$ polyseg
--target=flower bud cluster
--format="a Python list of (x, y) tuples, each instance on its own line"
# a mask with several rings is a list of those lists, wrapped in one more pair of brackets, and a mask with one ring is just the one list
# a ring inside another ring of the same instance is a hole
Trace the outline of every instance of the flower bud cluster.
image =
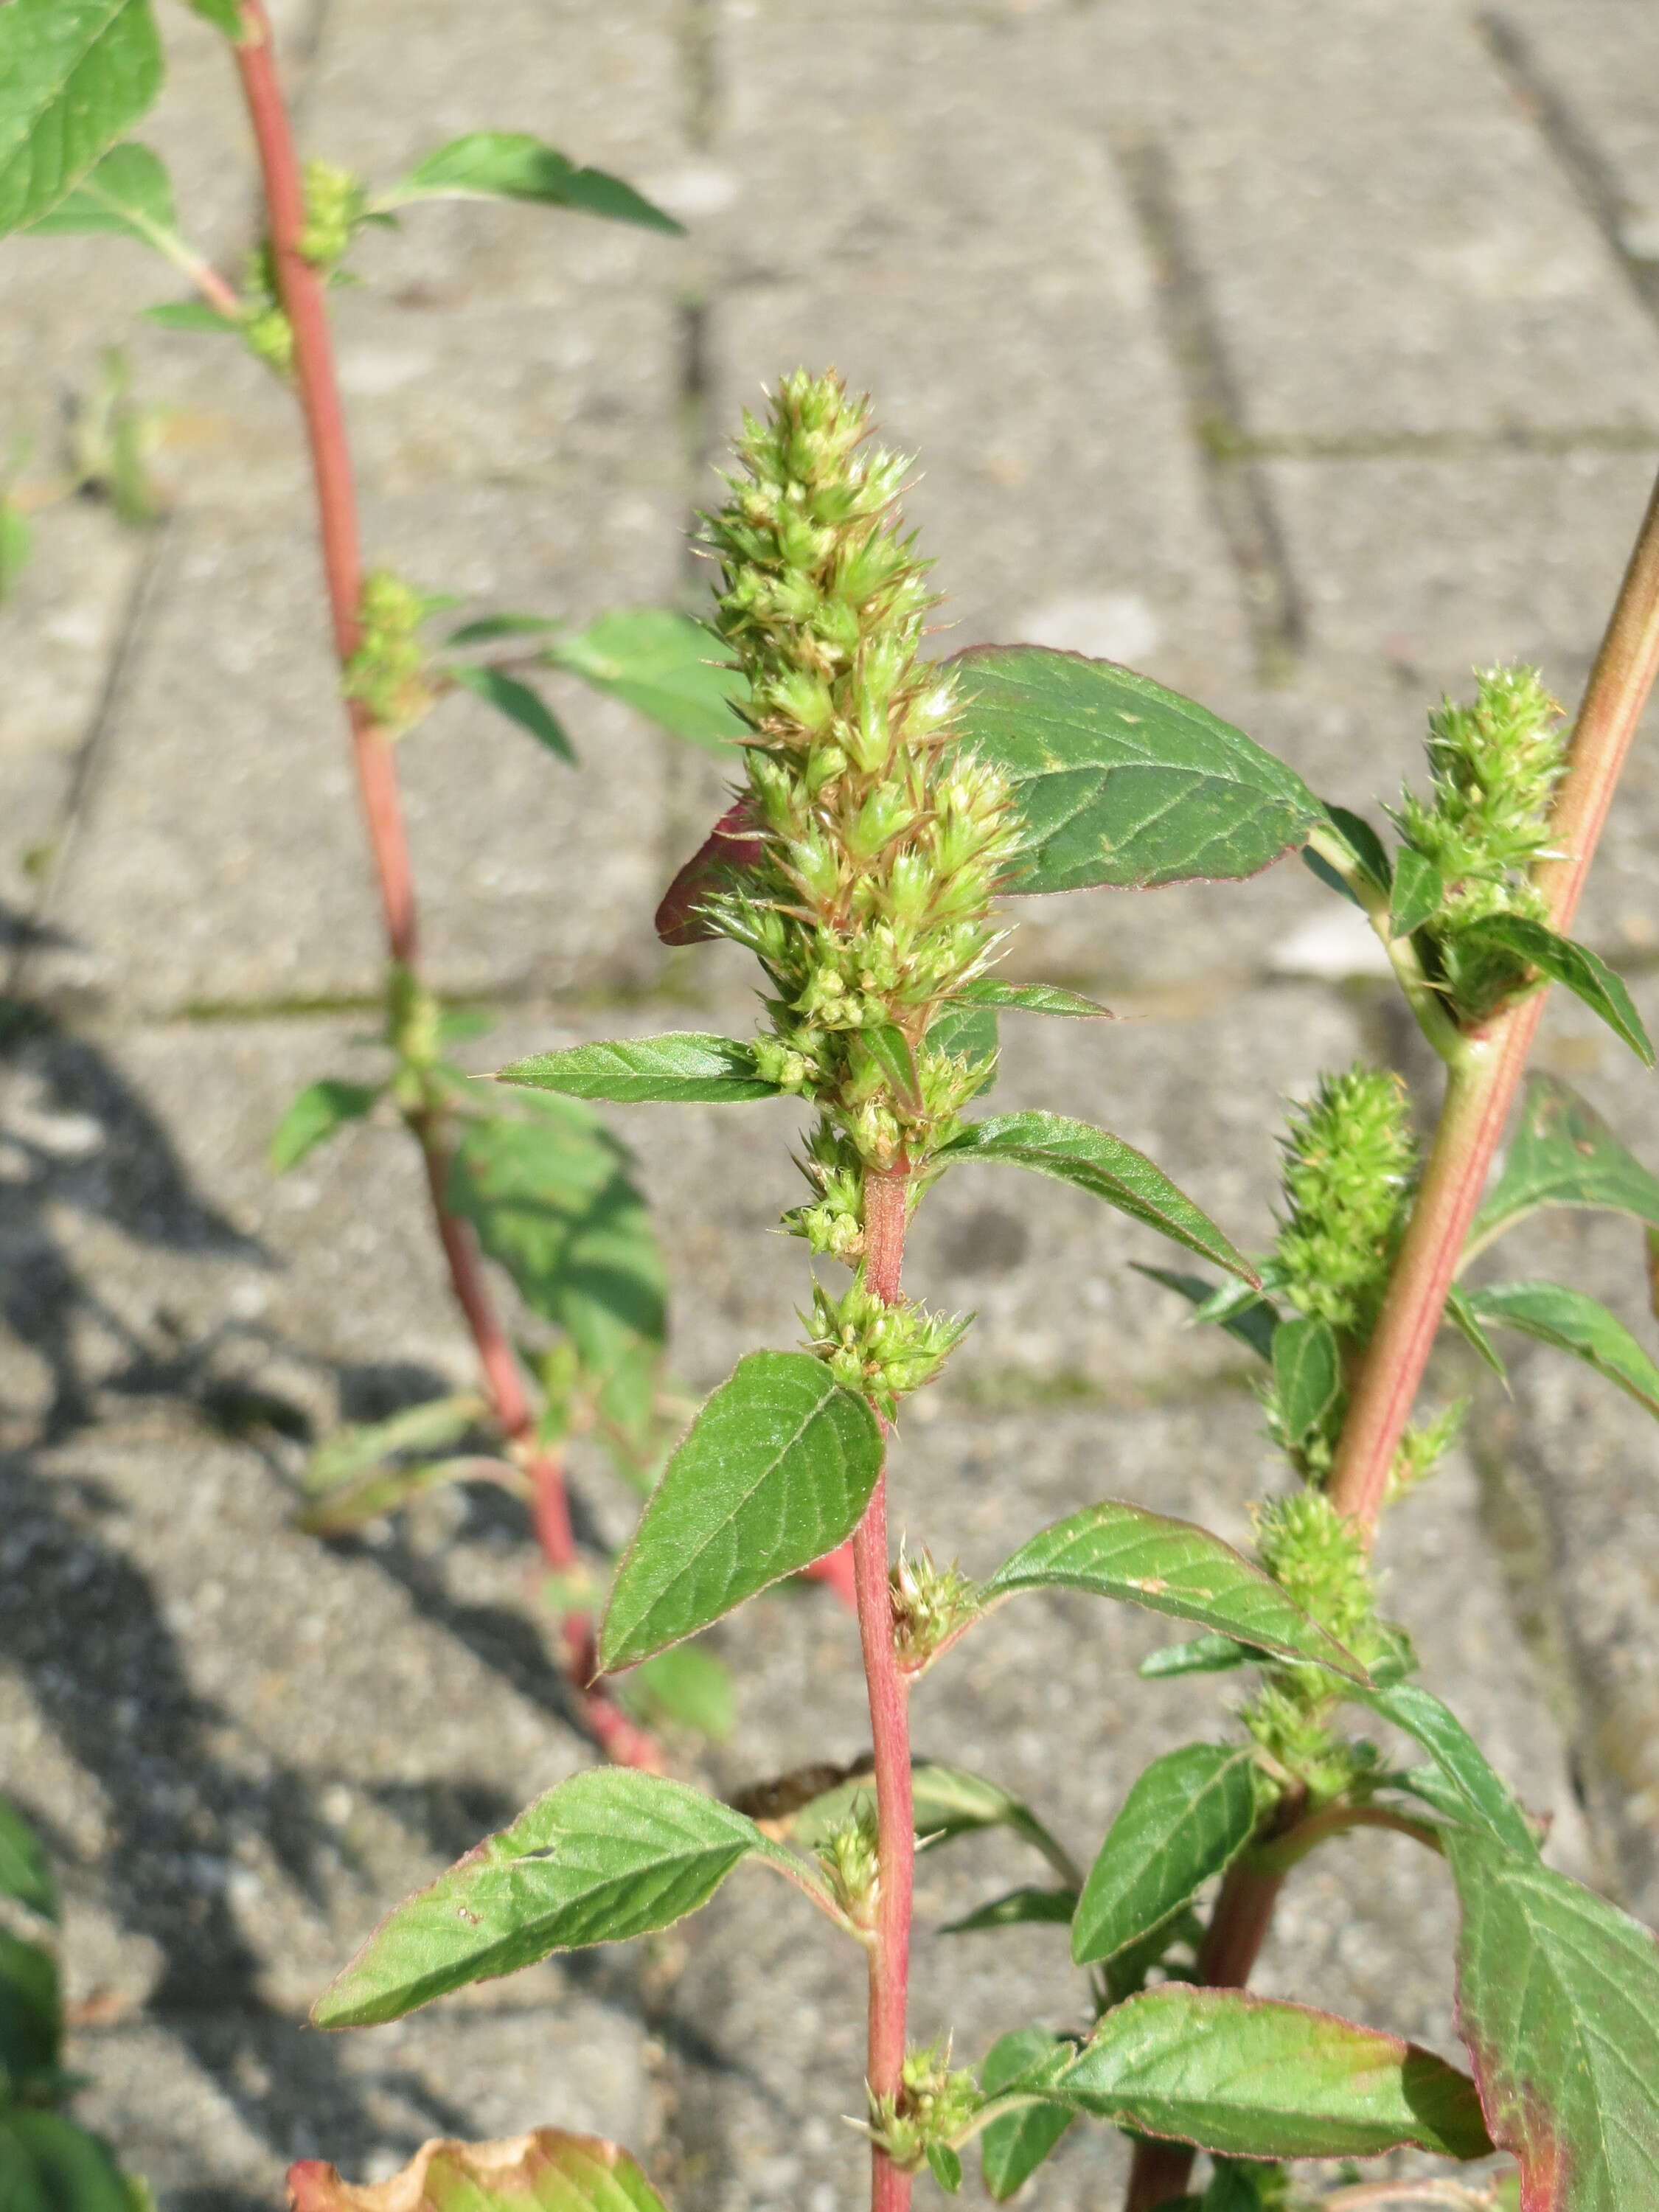
[[(956, 692), (950, 675), (917, 659), (924, 619), (934, 599), (896, 510), (906, 462), (866, 446), (870, 412), (833, 377), (785, 379), (767, 422), (746, 417), (728, 500), (706, 533), (723, 563), (717, 625), (750, 681), (747, 806), (761, 836), (760, 860), (709, 902), (708, 920), (759, 957), (771, 985), (766, 1073), (822, 1108), (830, 1133), (806, 1164), (820, 1198), (791, 1222), (818, 1248), (855, 1259), (857, 1224), (846, 1181), (862, 1167), (918, 1166), (984, 1078), (985, 1066), (927, 1047), (927, 1033), (951, 994), (986, 967), (998, 944), (990, 903), (1016, 846), (1006, 781), (956, 746)], [(895, 1034), (915, 1082), (895, 1080)]]
[[(1256, 1546), (1265, 1569), (1300, 1607), (1366, 1668), (1382, 1658), (1391, 1648), (1389, 1634), (1376, 1619), (1375, 1583), (1369, 1559), (1358, 1531), (1320, 1490), (1306, 1489), (1256, 1509)], [(1332, 1677), (1320, 1667), (1284, 1663), (1266, 1669), (1264, 1686), (1242, 1716), (1251, 1733), (1279, 1765), (1306, 1785), (1312, 1804), (1328, 1802), (1351, 1785), (1363, 1754), (1335, 1735), (1327, 1720), (1334, 1699)]]
[(846, 1819), (817, 1845), (816, 1854), (835, 1901), (855, 1927), (867, 1929), (873, 1925), (878, 1893), (878, 1826), (874, 1806), (866, 1800), (859, 1800)]
[(355, 232), (367, 216), (367, 194), (361, 180), (352, 171), (324, 160), (313, 158), (304, 165), (306, 222), (300, 241), (300, 252), (309, 264), (325, 274), (332, 273), (349, 251)]
[(1449, 887), (1444, 904), (1427, 926), (1443, 970), (1443, 985), (1462, 1018), (1480, 1020), (1520, 985), (1525, 972), (1511, 955), (1489, 945), (1458, 941), (1466, 925), (1500, 914), (1545, 921), (1547, 908), (1529, 872), (1549, 850), (1550, 801), (1565, 764), (1566, 740), (1561, 709), (1534, 669), (1494, 667), (1476, 672), (1476, 699), (1467, 706), (1445, 699), (1430, 718), (1427, 744), (1432, 792), (1426, 802), (1408, 791), (1395, 817), (1409, 844), (1432, 862)]
[(237, 326), (250, 352), (281, 376), (286, 377), (292, 369), (294, 356), (294, 331), (278, 295), (272, 255), (268, 243), (254, 248), (247, 258), (240, 293)]
[(1322, 1076), (1313, 1099), (1291, 1109), (1281, 1177), (1286, 1209), (1274, 1250), (1285, 1293), (1297, 1309), (1364, 1341), (1370, 1334), (1384, 1291), (1417, 1164), (1404, 1084), (1392, 1073), (1356, 1066), (1341, 1074)]
[(359, 605), (360, 641), (346, 667), (344, 689), (347, 696), (362, 703), (375, 724), (394, 736), (409, 729), (428, 711), (434, 699), (427, 672), (427, 655), (418, 631), (429, 610), (428, 599), (391, 571), (377, 570), (366, 576)]
[(902, 2171), (915, 2171), (934, 2154), (944, 2151), (967, 2130), (983, 2100), (974, 2075), (966, 2069), (951, 2070), (948, 2040), (908, 2052), (904, 2059), (898, 2094), (871, 2100), (869, 2133)]
[(969, 1326), (973, 1317), (933, 1315), (906, 1299), (886, 1304), (856, 1279), (839, 1299), (832, 1298), (822, 1285), (815, 1285), (812, 1313), (805, 1317), (811, 1343), (839, 1382), (866, 1396), (887, 1419), (895, 1416), (898, 1400), (933, 1380)]
[(978, 1586), (955, 1566), (939, 1568), (925, 1550), (912, 1558), (901, 1545), (898, 1559), (889, 1572), (896, 1655), (904, 1673), (921, 1674), (945, 1642), (979, 1614), (981, 1602)]

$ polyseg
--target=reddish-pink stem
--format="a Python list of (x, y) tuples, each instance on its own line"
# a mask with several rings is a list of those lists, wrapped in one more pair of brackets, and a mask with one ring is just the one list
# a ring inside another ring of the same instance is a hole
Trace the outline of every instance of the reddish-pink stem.
[[(307, 220), (303, 178), (276, 60), (270, 23), (264, 0), (241, 0), (242, 36), (232, 46), (260, 162), (274, 281), (293, 335), (295, 385), (306, 428), (320, 550), (337, 656), (343, 671), (359, 644), (362, 568), (356, 484), (322, 279), (301, 251)], [(471, 1232), (447, 1207), (448, 1154), (440, 1116), (424, 1112), (410, 1117), (423, 1157), (433, 1212), (456, 1300), (472, 1337), (498, 1424), (515, 1449), (531, 1486), (534, 1524), (544, 1554), (555, 1571), (567, 1572), (576, 1559), (558, 1457), (534, 1444), (534, 1417), (520, 1369), (487, 1286)], [(413, 971), (418, 954), (417, 908), (391, 737), (356, 700), (346, 699), (357, 782), (391, 960)], [(586, 1614), (574, 1613), (562, 1623), (568, 1667), (587, 1722), (611, 1756), (632, 1764), (659, 1765), (655, 1747), (592, 1683), (593, 1632)]]
[[(852, 1541), (860, 1634), (872, 1724), (877, 1804), (878, 1878), (876, 1917), (869, 1953), (867, 2083), (875, 2098), (896, 2100), (901, 2091), (905, 2051), (915, 1844), (907, 1680), (898, 1665), (895, 1644), (884, 1471)], [(908, 1205), (905, 1175), (867, 1175), (865, 1188), (865, 1278), (867, 1287), (886, 1304), (899, 1298)], [(909, 2212), (912, 2178), (877, 2146), (872, 2148), (872, 2212)]]
[[(1467, 1036), (1449, 1078), (1442, 1114), (1376, 1330), (1358, 1365), (1332, 1480), (1334, 1501), (1370, 1541), (1382, 1513), (1394, 1464), (1492, 1162), (1521, 1081), (1544, 1005), (1540, 990)], [(1567, 765), (1552, 812), (1552, 858), (1535, 872), (1558, 932), (1571, 926), (1631, 743), (1659, 671), (1659, 483), (1656, 483), (1581, 705)], [(1282, 1875), (1240, 1860), (1224, 1880), (1200, 1960), (1200, 1979), (1224, 1972), (1233, 1985), (1244, 1985), (1266, 1936)], [(1152, 2212), (1183, 2192), (1193, 2156), (1179, 2146), (1145, 2142), (1136, 2147), (1125, 2212)]]

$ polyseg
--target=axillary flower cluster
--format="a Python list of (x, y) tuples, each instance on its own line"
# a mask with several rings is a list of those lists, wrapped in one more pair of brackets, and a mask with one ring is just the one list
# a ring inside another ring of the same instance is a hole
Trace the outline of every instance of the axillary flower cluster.
[(816, 1292), (811, 1334), (838, 1380), (867, 1393), (884, 1412), (932, 1377), (966, 1325), (877, 1297), (864, 1279), (866, 1179), (902, 1177), (908, 1206), (927, 1184), (929, 1157), (959, 1128), (960, 1110), (988, 1079), (994, 1057), (940, 1036), (961, 994), (988, 969), (1000, 943), (991, 906), (1018, 838), (1004, 778), (961, 750), (951, 674), (917, 657), (933, 595), (897, 508), (907, 460), (869, 444), (870, 410), (834, 376), (786, 378), (765, 422), (746, 416), (727, 502), (707, 524), (706, 538), (723, 562), (716, 625), (749, 682), (745, 807), (752, 858), (701, 909), (709, 928), (751, 949), (766, 971), (770, 1032), (755, 1045), (758, 1073), (820, 1109), (804, 1165), (814, 1196), (786, 1218), (791, 1230), (860, 1272), (840, 1301)]

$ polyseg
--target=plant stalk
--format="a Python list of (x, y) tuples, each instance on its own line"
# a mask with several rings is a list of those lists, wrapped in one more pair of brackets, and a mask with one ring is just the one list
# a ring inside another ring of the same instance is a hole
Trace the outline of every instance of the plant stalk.
[[(264, 0), (241, 0), (242, 36), (231, 46), (256, 143), (276, 288), (294, 337), (294, 385), (304, 421), (313, 475), (315, 513), (336, 655), (343, 673), (360, 641), (359, 611), (363, 579), (356, 490), (322, 277), (301, 251), (307, 220), (303, 177), (276, 59), (273, 33)], [(533, 1413), (516, 1357), (489, 1292), (471, 1231), (447, 1206), (449, 1152), (441, 1116), (429, 1109), (409, 1116), (422, 1150), (434, 1217), (455, 1297), (473, 1340), (496, 1419), (530, 1485), (536, 1531), (550, 1567), (566, 1572), (576, 1559), (560, 1462), (535, 1441)], [(377, 725), (362, 702), (345, 698), (361, 804), (392, 965), (416, 970), (419, 947), (418, 913), (390, 732)], [(652, 1767), (661, 1764), (655, 1747), (590, 1682), (594, 1641), (591, 1620), (578, 1612), (562, 1623), (568, 1666), (586, 1723), (613, 1758)]]
[[(1441, 1119), (1377, 1325), (1360, 1365), (1332, 1477), (1333, 1502), (1370, 1538), (1374, 1535), (1401, 1439), (1410, 1416), (1450, 1286), (1541, 1017), (1544, 992), (1538, 988), (1468, 1036), (1449, 1077)], [(1551, 817), (1550, 858), (1538, 866), (1534, 878), (1548, 902), (1548, 923), (1559, 933), (1569, 932), (1623, 764), (1659, 669), (1659, 484), (1656, 484), (1587, 687)]]
[[(872, 1727), (878, 1822), (878, 1892), (870, 1957), (866, 2081), (872, 2099), (897, 2099), (901, 2090), (905, 2050), (915, 1843), (907, 1680), (897, 1664), (890, 1589), (884, 1470), (853, 1540), (854, 1581)], [(866, 1283), (872, 1291), (889, 1305), (899, 1297), (908, 1205), (907, 1176), (869, 1173), (865, 1182)], [(877, 2144), (872, 2146), (872, 2212), (909, 2212), (912, 2179)]]
[[(1490, 1167), (1520, 1084), (1543, 1008), (1541, 988), (1466, 1036), (1451, 1060), (1442, 1113), (1376, 1330), (1359, 1364), (1330, 1484), (1334, 1501), (1370, 1541), (1375, 1535), (1393, 1467)], [(1548, 898), (1550, 927), (1565, 934), (1571, 927), (1626, 757), (1659, 671), (1659, 483), (1656, 483), (1587, 686), (1551, 817), (1551, 858), (1540, 864), (1534, 878)], [(1240, 1860), (1224, 1880), (1200, 1955), (1200, 1979), (1212, 1964), (1224, 1964), (1235, 1986), (1244, 1986), (1267, 1929), (1282, 1874), (1252, 1870)], [(1176, 2145), (1137, 2143), (1125, 2212), (1152, 2212), (1184, 2191), (1194, 2154)]]

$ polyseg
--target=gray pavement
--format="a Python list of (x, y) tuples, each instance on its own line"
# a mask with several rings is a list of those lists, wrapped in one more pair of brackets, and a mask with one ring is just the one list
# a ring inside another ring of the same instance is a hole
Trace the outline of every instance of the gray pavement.
[[(436, 207), (368, 244), (337, 322), (373, 555), (472, 602), (580, 616), (684, 590), (684, 526), (736, 410), (781, 368), (832, 362), (875, 391), (887, 432), (922, 457), (912, 507), (950, 595), (948, 644), (1018, 635), (1131, 661), (1238, 720), (1335, 799), (1367, 805), (1415, 769), (1425, 708), (1486, 659), (1536, 659), (1563, 697), (1580, 686), (1659, 448), (1659, 37), (1641, 0), (1358, 0), (1335, 15), (1306, 0), (911, 0), (504, 1), (484, 15), (423, 0), (308, 0), (278, 11), (307, 149), (384, 173), (465, 128), (522, 127), (629, 176), (684, 215), (682, 245), (526, 210)], [(362, 1542), (321, 1547), (287, 1523), (307, 1440), (469, 1377), (400, 1133), (374, 1122), (277, 1182), (263, 1148), (300, 1083), (363, 1065), (379, 963), (288, 405), (251, 362), (131, 319), (170, 285), (133, 247), (94, 240), (0, 249), (6, 414), (41, 441), (118, 338), (162, 422), (163, 526), (136, 535), (84, 501), (40, 517), (38, 559), (0, 616), (0, 946), (15, 1006), (0, 1065), (0, 1782), (40, 1816), (65, 1875), (82, 2105), (177, 2212), (276, 2205), (286, 2160), (324, 2151), (361, 2177), (391, 2172), (424, 2136), (563, 2122), (614, 2133), (642, 2152), (681, 2212), (828, 2212), (858, 2201), (859, 1992), (853, 1966), (755, 1876), (661, 1941), (489, 1986), (393, 2029), (326, 2041), (302, 2027), (307, 2002), (383, 1904), (588, 1756), (548, 1657), (522, 1527), (490, 1497), (439, 1496)], [(1659, 1917), (1659, 1507), (1651, 1423), (1541, 1351), (1481, 1397), (1470, 1445), (1389, 1534), (1391, 1601), (1529, 1802), (1555, 1812), (1552, 1853)], [(1116, 1492), (1243, 1534), (1269, 1463), (1238, 1364), (1128, 1271), (1153, 1243), (1058, 1188), (953, 1177), (922, 1216), (913, 1279), (981, 1318), (946, 1385), (906, 1418), (897, 1520), (983, 1571), (1038, 1522)], [(655, 892), (719, 802), (717, 766), (575, 690), (557, 698), (584, 757), (574, 778), (469, 698), (452, 700), (402, 752), (434, 980), (502, 1016), (478, 1063), (576, 1036), (746, 1020), (747, 976), (726, 948), (665, 957), (649, 931)], [(1268, 1233), (1275, 1103), (1360, 1050), (1415, 1058), (1346, 914), (1293, 865), (1243, 886), (1033, 902), (1012, 965), (1106, 997), (1118, 1025), (1027, 1024), (1004, 1095), (1108, 1122), (1156, 1156), (1245, 1243)], [(1091, 1851), (1139, 1761), (1222, 1718), (1226, 1684), (1134, 1686), (1151, 1626), (1075, 1598), (1000, 1612), (918, 1696), (917, 1739), (1025, 1794), (1077, 1852)], [(792, 1194), (787, 1109), (619, 1113), (662, 1214), (679, 1372), (707, 1388), (748, 1347), (792, 1340), (800, 1252), (767, 1232)], [(1297, 1874), (1261, 1978), (1449, 2047), (1449, 1900), (1397, 1839), (1367, 1837)], [(732, 1741), (678, 1755), (717, 1789), (861, 1748), (866, 1730), (849, 1626), (822, 1591), (770, 1594), (716, 1634), (740, 1682)], [(923, 1861), (915, 2021), (974, 2057), (996, 2027), (1075, 2011), (1063, 1945), (939, 1936), (940, 1923), (1024, 1870), (1015, 1844), (987, 1837)], [(198, 234), (233, 265), (250, 236), (246, 139), (211, 37), (173, 9), (174, 75), (155, 125)], [(1659, 756), (1645, 738), (1585, 907), (1583, 930), (1659, 1017)], [(1539, 1054), (1659, 1162), (1653, 1082), (1576, 1010), (1553, 1011)], [(1534, 1225), (1510, 1256), (1595, 1291), (1651, 1339), (1632, 1231), (1565, 1215)], [(1054, 2212), (1106, 2202), (1115, 2148), (1077, 2131), (1033, 2194)], [(598, 1466), (580, 1468), (583, 1539), (616, 1541), (632, 1507)]]

